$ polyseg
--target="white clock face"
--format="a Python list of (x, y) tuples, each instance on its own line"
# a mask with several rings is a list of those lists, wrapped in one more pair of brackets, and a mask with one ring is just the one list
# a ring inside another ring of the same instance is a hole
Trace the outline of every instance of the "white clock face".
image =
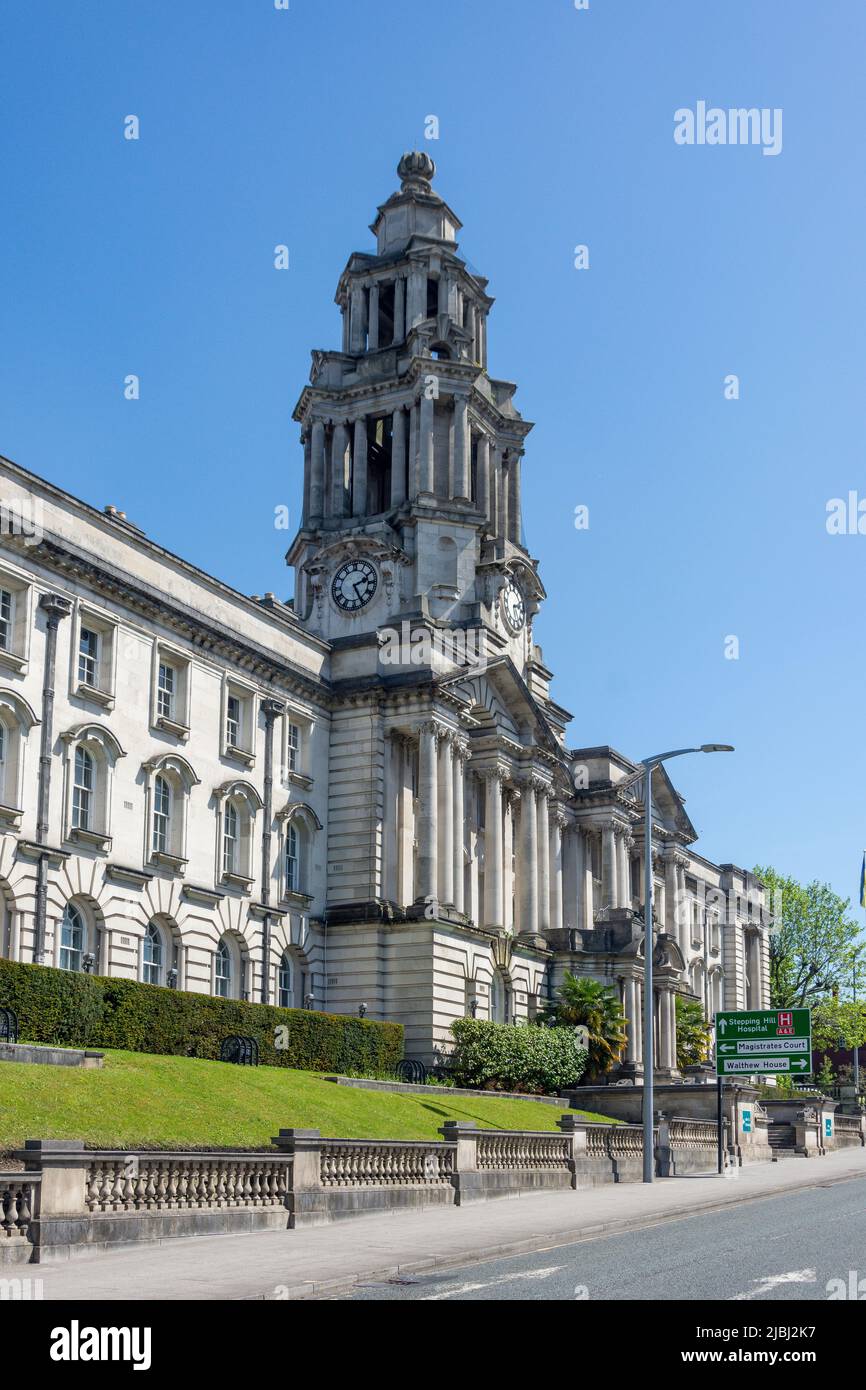
[(378, 581), (377, 570), (368, 560), (354, 559), (345, 563), (337, 570), (332, 583), (332, 593), (334, 601), (341, 610), (348, 612), (356, 612), (366, 606), (374, 596)]
[(502, 592), (502, 606), (505, 620), (510, 629), (516, 633), (522, 630), (526, 617), (525, 603), (519, 587), (513, 583), (509, 583)]

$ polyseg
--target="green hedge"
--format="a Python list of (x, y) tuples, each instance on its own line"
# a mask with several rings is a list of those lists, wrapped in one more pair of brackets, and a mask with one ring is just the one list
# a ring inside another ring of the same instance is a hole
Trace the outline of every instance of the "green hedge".
[(179, 991), (123, 979), (89, 976), (48, 967), (0, 959), (0, 1006), (16, 1010), (21, 1040), (76, 1047), (113, 1048), (159, 1054), (218, 1059), (222, 1041), (233, 1033), (257, 1038), (262, 1063), (302, 1069), (363, 1072), (391, 1070), (403, 1055), (403, 1025), (311, 1011), (294, 1010)]
[(451, 1057), (449, 1070), (457, 1085), (541, 1094), (554, 1094), (560, 1090), (577, 1084), (585, 1069), (587, 1055), (573, 1027), (546, 1027), (530, 1023), (505, 1024), (462, 1017), (451, 1024), (451, 1031), (457, 1045)]

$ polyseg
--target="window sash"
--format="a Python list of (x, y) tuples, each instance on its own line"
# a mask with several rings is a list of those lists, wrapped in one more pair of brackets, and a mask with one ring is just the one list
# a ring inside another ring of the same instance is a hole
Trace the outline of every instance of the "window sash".
[(158, 679), (157, 702), (157, 712), (160, 717), (169, 718), (173, 717), (175, 690), (175, 669), (168, 664), (160, 663)]
[(96, 688), (98, 684), (99, 639), (97, 632), (82, 626), (79, 635), (78, 676), (79, 682)]
[(4, 589), (0, 589), (0, 648), (8, 651), (12, 624), (12, 596), (10, 592)]
[(234, 696), (229, 696), (227, 703), (226, 726), (226, 743), (232, 747), (239, 747), (241, 734), (241, 704), (239, 698)]
[(171, 795), (168, 785), (163, 778), (157, 777), (154, 787), (153, 833), (153, 852), (167, 853), (170, 840)]
[(298, 771), (300, 756), (301, 737), (299, 725), (291, 722), (288, 725), (287, 747), (288, 765), (289, 771), (294, 772)]

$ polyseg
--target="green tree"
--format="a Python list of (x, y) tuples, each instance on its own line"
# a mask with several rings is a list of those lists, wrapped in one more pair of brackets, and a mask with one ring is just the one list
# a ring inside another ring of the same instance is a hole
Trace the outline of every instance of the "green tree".
[(841, 1047), (847, 1051), (862, 1047), (866, 1042), (866, 1011), (862, 1004), (843, 1000), (831, 996), (814, 1006), (812, 1012), (813, 1046), (817, 1052)]
[(835, 1083), (835, 1076), (830, 1059), (825, 1055), (822, 1060), (822, 1064), (816, 1075), (816, 1080), (819, 1087), (826, 1088), (831, 1088)]
[(586, 977), (577, 977), (566, 970), (556, 1001), (545, 1009), (542, 1021), (551, 1021), (559, 1026), (585, 1026), (588, 1030), (588, 1057), (586, 1069), (588, 1079), (601, 1076), (620, 1059), (627, 1037), (625, 1016), (616, 989)]
[(711, 1038), (711, 1026), (705, 1019), (702, 1006), (698, 1001), (686, 999), (679, 995), (675, 995), (677, 1050), (677, 1065), (681, 1069), (689, 1065), (696, 1065), (708, 1060)]
[(809, 1007), (834, 994), (843, 994), (850, 989), (855, 964), (862, 970), (864, 946), (858, 924), (849, 915), (850, 900), (841, 898), (825, 883), (813, 882), (803, 885), (769, 867), (757, 866), (754, 871), (764, 884), (767, 891), (773, 917), (773, 927), (770, 934), (770, 986), (772, 1007)]

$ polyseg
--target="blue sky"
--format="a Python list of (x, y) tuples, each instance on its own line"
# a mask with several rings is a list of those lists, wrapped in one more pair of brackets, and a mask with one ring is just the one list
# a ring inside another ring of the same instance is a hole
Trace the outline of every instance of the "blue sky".
[[(685, 1), (591, 0), (588, 12), (565, 0), (441, 0), (434, 6), (387, 0), (293, 0), (287, 13), (268, 0), (195, 0), (77, 5), (45, 0), (37, 6), (6, 6), (1, 16), (3, 217), (0, 221), (0, 452), (97, 505), (118, 504), (156, 540), (247, 592), (291, 592), (273, 508), (286, 502), (297, 518), (301, 456), (290, 414), (308, 374), (310, 348), (340, 345), (334, 288), (350, 251), (372, 246), (368, 223), (395, 186), (400, 151), (422, 145), (438, 162), (436, 186), (464, 222), (462, 253), (491, 280), (490, 372), (518, 383), (517, 406), (534, 422), (524, 467), (525, 530), (550, 595), (536, 630), (578, 746), (609, 742), (634, 757), (706, 739), (735, 743), (736, 756), (682, 759), (672, 768), (708, 857), (749, 865), (760, 860), (855, 897), (864, 825), (864, 643), (859, 630), (866, 536), (828, 536), (826, 502), (866, 486), (863, 464), (864, 338), (863, 55), (866, 9), (847, 0), (731, 0), (722, 8)], [(783, 109), (783, 149), (775, 158), (752, 146), (677, 146), (673, 112), (697, 104)], [(290, 246), (291, 269), (273, 269), (275, 244)], [(141, 400), (124, 400), (126, 374), (140, 375)], [(140, 117), (141, 139), (123, 140), (126, 115)], [(590, 269), (573, 269), (574, 245), (589, 246)], [(740, 376), (740, 400), (724, 399), (726, 374)], [(574, 506), (590, 507), (589, 530), (574, 530)], [(439, 117), (439, 140), (424, 141), (425, 116)], [(724, 659), (727, 636), (739, 638), (739, 660)]]

